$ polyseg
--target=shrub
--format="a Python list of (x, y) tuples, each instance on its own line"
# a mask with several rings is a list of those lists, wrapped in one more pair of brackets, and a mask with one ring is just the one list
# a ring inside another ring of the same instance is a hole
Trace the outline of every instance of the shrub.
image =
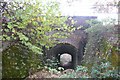
[(20, 45), (15, 45), (10, 47), (2, 52), (2, 67), (3, 65), (2, 72), (2, 77), (5, 78), (23, 78), (33, 73), (38, 70), (43, 68), (43, 66), (42, 66), (40, 58), (38, 54), (33, 54), (33, 52), (23, 45), (18, 44)]
[(91, 74), (90, 74), (92, 78), (114, 78), (119, 79), (120, 77), (118, 70), (118, 66), (117, 68), (113, 67), (112, 67), (111, 63), (104, 60), (104, 62), (102, 61), (93, 65), (91, 70)]
[[(119, 57), (117, 53), (118, 52), (117, 47), (116, 43), (117, 45), (118, 43), (118, 34), (116, 34), (117, 30), (116, 30), (117, 28), (113, 26), (115, 25), (108, 25), (110, 24), (106, 25), (102, 25), (101, 23), (99, 24), (97, 24), (95, 25), (90, 28), (86, 29), (86, 31), (88, 34), (88, 43), (86, 44), (85, 51), (84, 55), (83, 64), (87, 64), (90, 68), (94, 63), (101, 61), (99, 60), (104, 59), (109, 60), (107, 59), (113, 56), (116, 56), (113, 58), (117, 61), (115, 62), (118, 63), (118, 57)], [(114, 49), (116, 46), (116, 50)]]

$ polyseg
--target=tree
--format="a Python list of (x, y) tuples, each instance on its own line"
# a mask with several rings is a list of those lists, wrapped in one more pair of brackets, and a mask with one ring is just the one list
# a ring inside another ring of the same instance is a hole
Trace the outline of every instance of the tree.
[(95, 6), (92, 8), (96, 10), (94, 11), (97, 11), (99, 13), (113, 13), (117, 12), (117, 7), (118, 9), (117, 4), (118, 6), (118, 0), (98, 0), (100, 1), (96, 0), (95, 1), (95, 2), (93, 6)]
[(69, 27), (64, 23), (66, 19), (66, 17), (62, 17), (60, 12), (59, 9), (59, 3), (54, 0), (44, 0), (46, 1), (38, 0), (23, 0), (21, 1), (17, 0), (13, 0), (9, 2), (1, 2), (2, 8), (2, 16), (1, 20), (2, 24), (2, 28), (1, 30), (3, 35), (1, 36), (3, 40), (3, 42), (9, 41), (10, 42), (16, 43), (23, 44), (34, 52), (37, 53), (42, 54), (42, 48), (44, 45), (47, 49), (52, 46), (56, 43), (56, 39), (59, 38), (64, 37), (69, 34), (67, 33), (70, 32), (72, 28)]
[[(39, 69), (43, 68), (44, 65), (42, 64), (43, 56), (44, 55), (39, 55), (39, 54), (43, 54), (43, 48), (47, 48), (48, 49), (58, 43), (57, 40), (59, 38), (63, 38), (68, 36), (71, 31), (72, 28), (67, 26), (65, 23), (65, 22), (67, 18), (61, 16), (61, 12), (59, 10), (59, 3), (54, 0), (11, 0), (12, 1), (4, 2), (0, 2), (1, 8), (0, 6), (1, 11), (0, 22), (1, 25), (0, 26), (2, 34), (0, 37), (2, 40), (2, 44), (6, 43), (6, 42), (10, 43), (10, 47), (2, 52), (3, 53), (2, 57), (3, 61), (3, 68), (2, 73), (3, 73), (2, 77), (4, 78), (8, 77), (7, 78), (13, 77), (11, 78), (22, 78), (27, 76), (29, 72), (31, 73)], [(38, 53), (38, 54), (34, 54), (34, 53)]]

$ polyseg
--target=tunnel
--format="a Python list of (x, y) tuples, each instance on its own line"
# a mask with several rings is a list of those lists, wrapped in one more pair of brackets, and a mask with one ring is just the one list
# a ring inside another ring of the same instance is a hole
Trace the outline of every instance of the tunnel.
[(81, 65), (81, 62), (83, 58), (84, 52), (85, 47), (87, 42), (87, 33), (85, 31), (81, 30), (77, 30), (73, 32), (69, 37), (64, 39), (60, 39), (58, 44), (57, 44), (49, 50), (47, 54), (47, 58), (52, 59), (52, 57), (55, 57), (60, 63), (60, 57), (61, 55), (66, 53), (71, 55), (72, 56), (72, 60), (71, 60), (70, 64), (66, 65), (68, 66), (64, 66), (60, 64), (59, 65), (59, 66), (64, 68), (67, 69), (75, 69), (77, 65)]
[(59, 64), (59, 67), (63, 67), (65, 69), (70, 69), (68, 68), (73, 69), (77, 68), (76, 67), (77, 59), (77, 50), (73, 45), (66, 43), (62, 43), (58, 44), (51, 49), (51, 54), (52, 52), (53, 57), (56, 57), (56, 60), (57, 58), (60, 63), (60, 56), (65, 53), (70, 54), (72, 56), (72, 60), (71, 60), (70, 64), (66, 65), (68, 66), (61, 66), (63, 65)]

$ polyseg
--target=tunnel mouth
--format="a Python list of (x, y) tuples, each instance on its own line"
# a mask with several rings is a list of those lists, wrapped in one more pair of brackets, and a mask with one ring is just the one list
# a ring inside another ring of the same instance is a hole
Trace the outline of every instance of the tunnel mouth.
[(68, 53), (63, 53), (65, 54), (61, 54), (60, 57), (60, 61), (59, 61), (61, 66), (63, 66), (63, 67), (67, 65), (71, 65), (72, 60), (72, 56)]
[(60, 56), (66, 53), (70, 55), (71, 55), (72, 59), (69, 65), (65, 66), (64, 66), (60, 64), (58, 65), (59, 67), (63, 67), (65, 69), (75, 69), (76, 65), (77, 57), (76, 53), (77, 55), (77, 51), (76, 47), (73, 46), (73, 45), (66, 43), (62, 43), (58, 44), (54, 47), (52, 49), (52, 54), (54, 54), (54, 56), (58, 61), (60, 63)]
[(63, 53), (65, 54), (61, 54), (60, 57), (60, 62), (71, 62), (72, 60), (72, 56), (68, 53)]

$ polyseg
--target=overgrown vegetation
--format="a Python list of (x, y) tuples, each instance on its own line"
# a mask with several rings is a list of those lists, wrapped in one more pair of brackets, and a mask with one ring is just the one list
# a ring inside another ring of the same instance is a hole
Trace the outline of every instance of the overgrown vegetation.
[(90, 71), (87, 67), (83, 66), (78, 66), (76, 70), (72, 72), (69, 73), (68, 71), (66, 74), (61, 75), (61, 78), (115, 78), (113, 79), (117, 78), (116, 79), (120, 78), (120, 76), (118, 70), (119, 69), (113, 69), (115, 68), (111, 66), (113, 65), (109, 64), (111, 63), (106, 61), (102, 61), (99, 63), (97, 63), (92, 66), (91, 70)]
[[(66, 73), (61, 75), (60, 77), (63, 78), (116, 78), (116, 79), (120, 78), (119, 68), (120, 64), (119, 66), (120, 61), (119, 58), (120, 56), (118, 52), (119, 52), (118, 43), (118, 27), (115, 27), (114, 24), (116, 23), (112, 22), (112, 23), (108, 21), (107, 23), (98, 21), (97, 20), (93, 20), (88, 22), (91, 24), (91, 27), (87, 29), (86, 30), (87, 34), (88, 32), (88, 42), (85, 49), (84, 58), (82, 62), (83, 62), (81, 66), (78, 66), (76, 70), (71, 72), (68, 69), (68, 73), (67, 71)], [(102, 24), (105, 23), (106, 25)]]
[[(44, 46), (48, 49), (49, 47), (53, 46), (53, 42), (54, 44), (57, 37), (58, 38), (65, 37), (66, 36), (66, 32), (70, 32), (71, 31), (70, 27), (67, 27), (64, 23), (66, 19), (66, 18), (61, 16), (59, 9), (58, 3), (54, 1), (41, 1), (43, 0), (36, 1), (38, 0), (31, 2), (33, 1), (16, 1), (14, 0), (9, 3), (3, 2), (2, 7), (3, 5), (3, 11), (2, 16), (3, 16), (1, 20), (2, 22), (2, 29), (3, 35), (1, 36), (4, 42), (5, 41), (16, 41), (22, 44), (23, 44), (30, 49), (35, 53), (42, 54), (42, 46)], [(51, 40), (52, 38), (52, 42)]]
[[(30, 61), (32, 60), (31, 65), (39, 65), (41, 64), (36, 64), (36, 62), (41, 62), (39, 61), (35, 61), (39, 58), (43, 58), (41, 57), (35, 57), (38, 54), (43, 54), (44, 50), (43, 47), (46, 49), (48, 49), (58, 42), (57, 41), (56, 42), (57, 38), (62, 38), (67, 37), (72, 30), (72, 28), (67, 26), (65, 23), (66, 17), (62, 17), (60, 12), (59, 9), (59, 3), (58, 3), (55, 1), (49, 1), (37, 0), (33, 1), (29, 0), (28, 1), (24, 0), (21, 1), (17, 0), (13, 0), (9, 2), (2, 2), (0, 3), (2, 7), (2, 15), (0, 18), (0, 20), (2, 24), (0, 27), (2, 27), (1, 32), (3, 33), (0, 36), (2, 38), (3, 44), (3, 46), (7, 46), (3, 43), (7, 43), (11, 44), (8, 46), (15, 46), (13, 45), (19, 46), (24, 45), (22, 46), (27, 47), (27, 49), (23, 48), (22, 47), (23, 51), (16, 49), (18, 51), (16, 51), (12, 48), (9, 48), (13, 51), (15, 51), (15, 52), (7, 51), (3, 52), (3, 66), (8, 66), (8, 65), (5, 61), (8, 60), (8, 63), (9, 63), (13, 62), (13, 64), (10, 64), (13, 68), (7, 69), (8, 67), (7, 68), (3, 70), (3, 77), (24, 77), (26, 76), (26, 70), (29, 70), (27, 66), (28, 66), (26, 62), (22, 65), (20, 65), (21, 61), (19, 60), (25, 60), (21, 57), (25, 57), (32, 59)], [(26, 49), (30, 50), (29, 55), (23, 55), (26, 54)], [(19, 73), (17, 73), (16, 68), (21, 71), (23, 70), (21, 69), (25, 70), (25, 73), (24, 71)], [(18, 63), (20, 68), (17, 67), (19, 66), (15, 66), (13, 65), (16, 64)], [(35, 70), (36, 69), (37, 70), (38, 69), (33, 66)], [(16, 59), (17, 57), (19, 57), (16, 62)], [(33, 59), (30, 58), (33, 57), (35, 58)], [(15, 63), (13, 61), (14, 60), (15, 60)], [(17, 43), (19, 45), (16, 45)], [(12, 72), (15, 71), (14, 73)], [(13, 57), (12, 55), (13, 53)], [(13, 59), (11, 59), (12, 57)], [(23, 67), (25, 68), (22, 68)]]
[(119, 74), (118, 69), (120, 65), (119, 64), (120, 60), (119, 59), (120, 55), (117, 53), (119, 52), (118, 45), (118, 34), (119, 36), (117, 28), (119, 27), (115, 27), (114, 22), (112, 22), (112, 23), (108, 21), (108, 23), (107, 21), (105, 26), (103, 23), (106, 23), (104, 22), (96, 21), (92, 20), (90, 23), (92, 24), (92, 27), (85, 30), (88, 32), (88, 42), (86, 46), (84, 56), (83, 65), (88, 67), (89, 71), (89, 72), (91, 75), (91, 77), (98, 78), (116, 78), (120, 77), (120, 75), (117, 74)]
[(113, 57), (115, 58), (113, 59), (117, 61), (115, 62), (117, 65), (118, 61), (118, 56), (119, 58), (118, 51), (119, 51), (118, 46), (118, 34), (116, 33), (117, 31), (117, 27), (113, 27), (115, 26), (113, 25), (108, 24), (104, 26), (105, 25), (102, 25), (99, 21), (98, 24), (93, 25), (91, 28), (86, 29), (86, 32), (87, 30), (89, 36), (88, 37), (88, 44), (87, 42), (85, 53), (84, 60), (86, 63), (90, 63), (91, 64), (95, 62), (95, 61), (98, 62), (100, 61), (98, 60), (105, 59), (109, 60), (107, 59), (113, 56), (113, 55), (117, 57)]
[[(3, 2), (1, 2), (2, 7), (3, 5), (3, 10), (2, 17), (0, 17), (0, 23), (3, 25), (0, 25), (1, 29), (2, 35), (0, 35), (3, 41), (3, 43), (10, 42), (10, 46), (2, 52), (3, 65), (3, 69), (2, 74), (3, 72), (3, 78), (24, 78), (38, 71), (44, 69), (42, 70), (47, 69), (50, 73), (55, 74), (60, 73), (64, 70), (62, 67), (58, 67), (58, 61), (54, 60), (47, 60), (47, 63), (43, 64), (42, 65), (43, 56), (40, 54), (44, 54), (44, 49), (48, 49), (58, 43), (57, 40), (59, 38), (66, 38), (69, 34), (71, 32), (75, 29), (74, 28), (66, 25), (65, 22), (67, 18), (66, 17), (62, 17), (60, 12), (59, 9), (59, 4), (53, 0), (54, 1), (45, 0), (47, 1), (39, 0), (32, 1), (28, 0), (28, 1), (24, 0), (20, 1), (16, 0), (14, 0), (9, 3)], [(120, 51), (118, 47), (118, 42), (119, 44), (118, 37), (117, 28), (110, 22), (109, 24), (109, 21), (103, 25), (103, 22), (93, 20), (89, 22), (91, 26), (91, 27), (85, 30), (88, 34), (88, 42), (85, 49), (84, 57), (82, 65), (77, 67), (76, 69), (69, 73), (70, 72), (65, 72), (66, 73), (60, 75), (59, 78), (120, 78), (120, 74), (118, 70), (120, 61), (119, 59), (120, 55), (117, 53)], [(112, 22), (114, 21), (113, 19)]]
[(34, 72), (43, 68), (43, 65), (41, 63), (43, 62), (40, 60), (40, 56), (37, 54), (33, 54), (33, 52), (25, 46), (23, 45), (16, 45), (9, 47), (9, 48), (4, 51), (3, 50), (2, 57), (3, 61), (2, 64), (3, 68), (2, 69), (2, 77), (5, 78), (23, 78), (29, 75)]

